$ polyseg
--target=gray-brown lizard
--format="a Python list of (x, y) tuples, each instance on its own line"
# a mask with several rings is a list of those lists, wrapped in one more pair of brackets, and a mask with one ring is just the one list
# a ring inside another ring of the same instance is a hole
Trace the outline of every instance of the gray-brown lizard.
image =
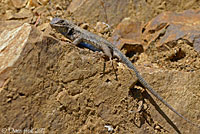
[(86, 43), (90, 44), (89, 46), (85, 46), (92, 49), (99, 50), (103, 51), (105, 55), (109, 57), (110, 60), (112, 60), (112, 58), (116, 57), (129, 67), (131, 69), (134, 71), (138, 79), (142, 85), (146, 88), (156, 97), (165, 105), (171, 110), (186, 121), (198, 127), (200, 127), (189, 120), (179, 113), (171, 106), (161, 97), (160, 97), (158, 93), (154, 91), (154, 90), (143, 78), (138, 71), (127, 57), (111, 43), (105, 39), (99, 36), (81, 28), (76, 25), (72, 22), (67, 20), (65, 20), (58, 18), (54, 18), (50, 23), (51, 27), (55, 29), (58, 32), (62, 34), (66, 37), (73, 41), (73, 44), (77, 45), (83, 42)]

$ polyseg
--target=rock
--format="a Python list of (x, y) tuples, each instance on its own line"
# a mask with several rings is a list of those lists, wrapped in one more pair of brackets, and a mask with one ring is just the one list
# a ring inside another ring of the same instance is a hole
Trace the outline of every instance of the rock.
[[(106, 133), (149, 134), (156, 133), (160, 134), (167, 133), (199, 134), (199, 129), (192, 125), (187, 123), (172, 112), (149, 93), (145, 90), (137, 80), (134, 73), (119, 61), (113, 60), (114, 70), (110, 61), (105, 62), (101, 56), (86, 49), (79, 48), (70, 43), (71, 41), (57, 33), (48, 26), (49, 21), (55, 16), (74, 20), (79, 24), (83, 23), (82, 27), (94, 32), (93, 27), (99, 22), (104, 22), (110, 25), (113, 30), (118, 24), (120, 31), (113, 36), (114, 44), (122, 44), (117, 46), (131, 58), (130, 52), (133, 52), (135, 58), (142, 48), (145, 51), (137, 56), (140, 57), (133, 63), (148, 83), (170, 104), (178, 111), (193, 122), (199, 124), (200, 113), (199, 104), (200, 100), (199, 83), (200, 56), (197, 52), (199, 49), (199, 36), (195, 36), (192, 43), (185, 39), (180, 39), (161, 45), (161, 50), (158, 45), (165, 33), (169, 23), (158, 26), (158, 30), (157, 37), (153, 30), (147, 33), (142, 21), (147, 22), (159, 14), (168, 11), (182, 11), (186, 9), (199, 9), (200, 2), (196, 0), (188, 0), (184, 1), (176, 0), (171, 1), (155, 0), (145, 0), (141, 1), (137, 0), (96, 0), (52, 0), (46, 5), (47, 0), (28, 0), (27, 6), (30, 11), (15, 7), (12, 3), (13, 0), (1, 0), (0, 5), (0, 20), (4, 20), (9, 19), (9, 21), (0, 21), (0, 34), (5, 30), (10, 31), (17, 28), (26, 22), (34, 25), (36, 20), (40, 20), (37, 27), (33, 26), (29, 35), (27, 42), (18, 59), (9, 72), (9, 76), (5, 76), (1, 75), (2, 78), (8, 77), (0, 90), (0, 131), (12, 128), (23, 131), (25, 133), (49, 133), (84, 134), (97, 133), (102, 134)], [(109, 132), (105, 126), (113, 126), (113, 132)], [(197, 24), (188, 23), (192, 28), (192, 25), (197, 26)], [(23, 12), (31, 12), (30, 16)], [(118, 81), (114, 79), (116, 74), (118, 78)], [(105, 64), (105, 73), (103, 74), (104, 66)], [(75, 1), (74, 8), (71, 7)], [(165, 44), (166, 50), (162, 48)], [(181, 16), (179, 12), (177, 18)], [(197, 23), (197, 20), (192, 20)], [(165, 20), (168, 18), (161, 18)]]
[(112, 132), (114, 130), (113, 126), (109, 125), (105, 125), (104, 127), (108, 129), (108, 132)]
[(25, 7), (26, 4), (28, 0), (11, 0), (15, 8), (20, 8)]
[(51, 0), (39, 0), (39, 3), (42, 5), (47, 5), (47, 3)]
[(70, 4), (68, 8), (69, 13), (70, 12), (73, 12), (77, 10), (79, 10), (77, 9), (81, 7), (79, 6), (81, 6), (88, 0), (73, 0)]
[[(126, 67), (123, 63), (113, 60), (113, 65), (109, 62), (105, 62), (103, 58), (95, 53), (84, 49), (78, 48), (70, 43), (64, 42), (46, 34), (42, 34), (33, 26), (26, 42), (26, 44), (9, 76), (9, 81), (5, 83), (3, 88), (0, 93), (0, 125), (3, 129), (7, 127), (20, 129), (29, 128), (33, 128), (37, 129), (41, 128), (47, 133), (55, 132), (56, 133), (106, 133), (108, 130), (105, 125), (113, 126), (114, 131), (118, 133), (150, 133), (155, 132), (154, 128), (155, 124), (161, 126), (159, 132), (165, 132), (174, 133), (174, 129), (168, 120), (172, 120), (181, 131), (189, 131), (194, 134), (198, 132), (198, 129), (185, 122), (169, 110), (158, 101), (151, 98), (152, 95), (147, 93), (141, 85), (137, 83), (137, 79), (134, 72)], [(191, 120), (198, 123), (198, 117), (200, 112), (198, 103), (193, 102), (199, 102), (199, 96), (197, 95), (199, 91), (199, 72), (194, 72), (172, 71), (159, 68), (139, 66), (135, 66), (148, 83), (168, 102), (179, 112)], [(138, 113), (129, 113), (138, 109), (138, 102), (143, 102), (145, 108)], [(106, 68), (103, 76), (104, 63)], [(164, 112), (167, 116), (163, 116)], [(116, 74), (118, 78), (116, 81)]]
[(75, 18), (81, 22), (85, 22), (83, 21), (89, 22), (93, 24), (96, 24), (97, 21), (104, 22), (110, 25), (111, 26), (118, 24), (124, 17), (128, 16), (129, 12), (128, 13), (128, 8), (131, 3), (129, 0), (117, 0), (119, 1), (114, 0), (100, 1), (102, 0), (97, 1), (91, 0), (73, 0), (70, 4), (67, 10), (71, 13), (72, 13)]
[[(153, 75), (148, 75), (146, 74), (150, 73), (150, 69), (146, 70), (148, 68), (142, 70), (144, 78), (148, 81), (150, 79), (149, 84), (154, 86), (154, 90), (158, 89), (157, 92), (171, 105), (175, 108), (177, 112), (181, 113), (185, 117), (193, 122), (193, 123), (198, 124), (200, 112), (199, 104), (193, 102), (199, 102), (200, 98), (199, 98), (198, 94), (200, 87), (200, 85), (198, 85), (200, 76), (200, 71), (192, 72), (187, 72), (171, 70), (157, 70), (151, 71)], [(175, 123), (178, 128), (181, 132), (185, 132), (189, 134), (191, 132), (197, 134), (198, 134), (199, 131), (197, 127), (192, 125), (188, 123), (172, 112), (166, 112), (168, 108), (159, 102), (158, 103), (158, 104), (160, 108), (152, 107), (153, 109), (157, 109), (156, 111), (152, 112), (151, 112), (154, 119), (158, 122), (163, 122), (158, 124), (160, 125), (158, 126), (166, 126), (166, 129), (171, 130), (170, 134), (172, 131), (172, 125), (165, 125), (168, 124), (167, 122), (167, 118), (162, 118), (166, 115), (159, 114), (161, 109), (163, 109), (172, 122)], [(184, 128), (180, 127), (184, 125)], [(157, 85), (158, 87), (155, 86)]]
[(11, 30), (20, 26), (23, 25), (23, 21), (14, 20), (11, 20), (7, 21), (0, 21), (0, 32), (3, 32), (5, 30)]
[(5, 19), (8, 20), (13, 18), (13, 14), (14, 14), (12, 10), (6, 10), (6, 12), (4, 16)]
[(120, 39), (120, 45), (116, 47), (118, 47), (118, 49), (119, 49), (127, 56), (130, 58), (131, 58), (136, 54), (142, 54), (140, 53), (144, 52), (143, 46), (141, 42), (136, 42), (135, 40), (127, 39)]
[(29, 9), (23, 8), (22, 8), (20, 11), (12, 16), (14, 17), (10, 19), (19, 19), (32, 18), (33, 14)]
[(188, 41), (192, 46), (195, 46), (194, 49), (199, 52), (199, 44), (198, 42), (200, 34), (199, 20), (200, 20), (200, 11), (188, 10), (181, 13), (167, 12), (161, 14), (156, 17), (149, 22), (144, 28), (143, 34), (144, 36), (144, 40), (146, 40), (148, 42), (148, 46), (152, 41), (156, 42), (156, 47), (163, 47), (163, 45), (171, 42), (175, 42), (181, 39)]
[[(34, 27), (30, 32), (26, 32), (27, 39), (23, 50), (15, 65), (14, 64), (15, 69), (11, 71), (9, 78), (9, 82), (6, 83), (0, 94), (0, 108), (1, 116), (0, 125), (4, 127), (8, 126), (12, 128), (16, 128), (20, 129), (40, 126), (40, 128), (44, 128), (45, 132), (49, 133), (48, 127), (53, 127), (57, 128), (62, 124), (67, 124), (67, 122), (71, 124), (78, 124), (76, 125), (71, 125), (65, 131), (72, 133), (83, 127), (82, 121), (86, 121), (86, 125), (90, 118), (94, 119), (94, 117), (99, 118), (100, 124), (103, 124), (102, 119), (97, 116), (97, 105), (104, 103), (106, 100), (106, 105), (109, 104), (108, 107), (113, 105), (112, 99), (116, 99), (119, 104), (121, 99), (128, 95), (129, 86), (137, 82), (135, 76), (130, 73), (130, 70), (126, 69), (115, 61), (113, 61), (113, 64), (119, 74), (124, 74), (122, 75), (118, 75), (119, 82), (115, 80), (115, 76), (112, 65), (108, 61), (106, 64), (106, 68), (105, 73), (110, 75), (106, 75), (101, 78), (104, 61), (101, 56), (99, 56), (90, 51), (79, 49), (72, 44), (66, 44), (66, 42), (60, 42), (49, 36), (44, 36), (38, 31)], [(54, 114), (50, 114), (47, 112), (40, 112), (48, 108), (52, 113), (52, 109)], [(60, 122), (52, 126), (49, 122)], [(96, 127), (97, 124), (91, 123), (91, 126), (86, 127)], [(77, 81), (83, 84), (74, 85)], [(37, 33), (32, 33), (32, 30), (37, 31)], [(78, 118), (75, 120), (70, 120), (73, 118)], [(120, 118), (115, 122), (120, 122)], [(32, 109), (28, 109), (31, 105)], [(104, 128), (105, 123), (101, 128)], [(127, 78), (131, 79), (130, 82)], [(126, 82), (126, 84), (121, 84)], [(68, 88), (71, 90), (66, 90)], [(63, 120), (63, 115), (65, 115)]]
[(31, 11), (25, 8), (22, 8), (19, 12), (15, 13), (14, 13), (9, 10), (5, 11), (7, 12), (4, 16), (6, 20), (12, 20), (10, 19), (14, 20), (23, 19), (27, 19), (27, 18), (31, 19), (33, 15)]
[(44, 23), (38, 26), (38, 30), (42, 31), (46, 30), (49, 25), (49, 23)]
[(193, 45), (195, 50), (199, 52), (200, 52), (200, 36), (196, 36), (194, 39), (193, 43), (195, 43)]
[(89, 23), (84, 23), (80, 25), (81, 28), (87, 30), (88, 30), (89, 26)]
[(135, 54), (137, 53), (139, 54), (143, 52), (145, 50), (143, 50), (142, 33), (142, 23), (140, 22), (136, 22), (130, 19), (130, 18), (126, 18), (122, 20), (114, 30), (113, 34), (110, 40), (117, 48), (123, 51), (126, 56), (131, 57)]
[(31, 8), (32, 9), (39, 6), (39, 3), (38, 2), (40, 1), (36, 0), (28, 0), (28, 2), (26, 6), (26, 8)]
[(142, 40), (141, 38), (143, 25), (142, 22), (138, 22), (133, 20), (130, 18), (124, 18), (117, 26), (114, 30), (113, 36), (118, 35), (122, 38), (126, 39), (130, 39), (134, 40), (133, 39), (138, 42)]
[(97, 32), (102, 34), (107, 33), (110, 31), (110, 26), (107, 24), (103, 22), (97, 22), (95, 29)]
[(10, 71), (14, 65), (17, 61), (21, 54), (21, 53), (25, 46), (31, 30), (31, 26), (28, 24), (26, 23), (21, 26), (12, 30), (4, 30), (0, 35), (0, 62), (1, 60), (0, 67), (1, 65), (0, 72), (0, 78), (1, 84), (0, 82), (0, 87), (2, 87), (4, 82), (8, 77)]

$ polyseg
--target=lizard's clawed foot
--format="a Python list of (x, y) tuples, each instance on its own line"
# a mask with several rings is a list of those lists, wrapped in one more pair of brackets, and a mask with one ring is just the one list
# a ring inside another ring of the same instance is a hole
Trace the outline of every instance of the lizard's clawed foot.
[[(117, 74), (115, 68), (114, 67), (113, 60), (112, 59), (108, 60), (110, 61), (114, 71), (116, 79), (115, 77), (115, 80), (118, 80)], [(106, 63), (106, 59), (104, 57), (104, 61), (103, 74), (102, 72), (101, 76), (102, 78), (105, 74)]]

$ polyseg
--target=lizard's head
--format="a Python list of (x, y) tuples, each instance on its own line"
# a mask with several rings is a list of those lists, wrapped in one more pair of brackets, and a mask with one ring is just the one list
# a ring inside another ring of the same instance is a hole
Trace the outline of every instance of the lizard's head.
[(59, 18), (52, 18), (54, 19), (50, 22), (50, 26), (56, 30), (57, 31), (61, 33), (65, 36), (69, 35), (71, 32), (74, 24), (71, 22), (70, 21)]

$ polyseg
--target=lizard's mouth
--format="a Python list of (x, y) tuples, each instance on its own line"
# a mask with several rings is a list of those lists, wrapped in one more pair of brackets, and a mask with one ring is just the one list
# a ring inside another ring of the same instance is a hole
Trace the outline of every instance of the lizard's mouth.
[(50, 26), (53, 28), (59, 28), (57, 27), (61, 28), (64, 28), (65, 26), (58, 24), (50, 23)]
[(53, 18), (51, 22), (50, 23), (51, 27), (64, 27), (65, 25), (64, 24), (64, 20), (63, 20), (59, 18)]

